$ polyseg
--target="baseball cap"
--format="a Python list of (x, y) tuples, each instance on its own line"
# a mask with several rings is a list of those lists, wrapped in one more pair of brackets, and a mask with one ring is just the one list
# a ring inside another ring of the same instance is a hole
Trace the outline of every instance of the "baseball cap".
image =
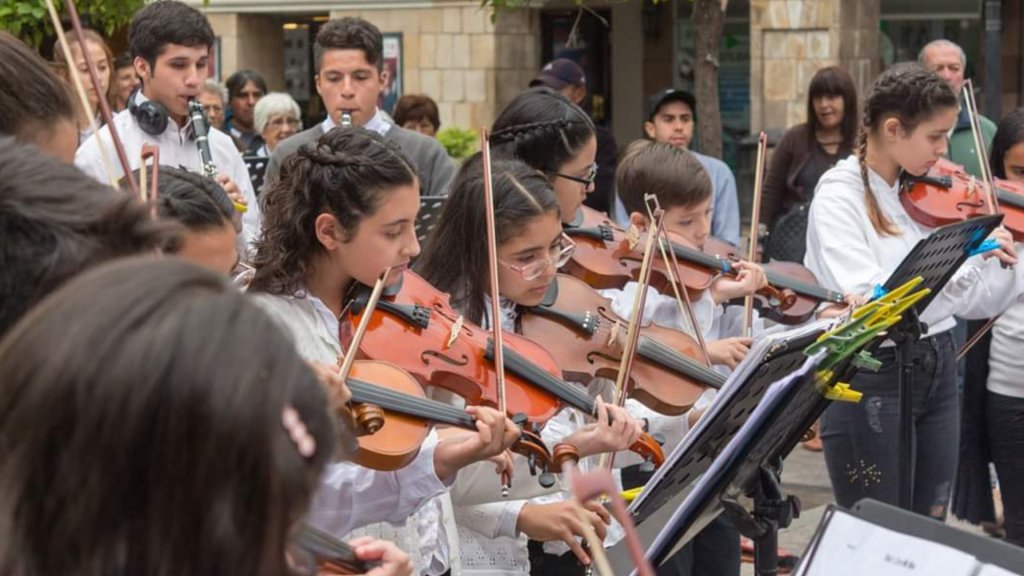
[(571, 60), (562, 58), (554, 60), (545, 65), (540, 72), (528, 85), (531, 87), (544, 85), (555, 90), (559, 90), (567, 86), (574, 85), (586, 85), (584, 72), (580, 66), (575, 62)]
[(660, 107), (669, 102), (679, 101), (686, 103), (690, 108), (694, 116), (696, 112), (696, 101), (694, 96), (688, 91), (672, 88), (667, 88), (657, 92), (649, 98), (647, 113), (647, 121), (652, 121)]

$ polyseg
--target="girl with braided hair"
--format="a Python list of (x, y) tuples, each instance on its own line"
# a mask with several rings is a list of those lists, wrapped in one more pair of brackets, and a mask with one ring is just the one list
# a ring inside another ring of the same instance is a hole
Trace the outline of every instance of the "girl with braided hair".
[(571, 224), (587, 195), (593, 192), (597, 171), (596, 163), (597, 141), (593, 123), (587, 114), (562, 94), (545, 87), (537, 87), (521, 93), (505, 109), (494, 122), (490, 136), (491, 151), (495, 158), (519, 159), (547, 176), (558, 200), (562, 221)]
[[(940, 77), (917, 64), (900, 64), (889, 69), (878, 78), (867, 100), (855, 152), (824, 174), (817, 185), (810, 210), (805, 263), (826, 287), (844, 292), (867, 295), (886, 280), (919, 240), (929, 235), (930, 230), (910, 218), (898, 198), (901, 174), (924, 175), (947, 150), (947, 136), (957, 117), (957, 97)], [(956, 373), (956, 352), (950, 330), (955, 324), (953, 316), (982, 319), (997, 314), (1011, 304), (1022, 290), (1021, 267), (1004, 267), (1018, 261), (1010, 235), (1003, 229), (993, 234), (1001, 248), (968, 260), (921, 315), (928, 331), (915, 345), (914, 371), (911, 384), (914, 420), (913, 511), (938, 518), (945, 518), (956, 466), (960, 420)], [(821, 418), (821, 436), (836, 501), (847, 508), (865, 496), (893, 504), (898, 501), (898, 366), (894, 346), (888, 341), (875, 355), (883, 364), (878, 372), (860, 372), (851, 381), (852, 388), (864, 394), (860, 403), (833, 403)]]
[[(393, 143), (362, 127), (337, 127), (287, 158), (278, 177), (263, 191), (264, 225), (252, 264), (256, 268), (248, 292), (288, 331), (303, 358), (333, 366), (345, 352), (351, 324), (346, 316), (353, 288), (359, 283), (372, 286), (389, 266), (388, 284), (396, 282), (420, 250), (413, 224), (419, 208), (419, 180), (409, 159)], [(474, 462), (494, 458), (507, 465), (505, 449), (518, 439), (519, 430), (507, 416), (491, 408), (469, 407), (465, 410), (476, 418), (478, 432), (450, 431), (432, 432), (412, 463), (396, 472), (377, 472), (346, 462), (329, 467), (311, 507), (309, 522), (339, 537), (363, 526), (373, 536), (397, 541), (417, 558), (421, 572), (441, 574), (447, 567), (447, 554), (436, 521), (443, 496), (461, 468)], [(409, 519), (420, 508), (417, 518)]]

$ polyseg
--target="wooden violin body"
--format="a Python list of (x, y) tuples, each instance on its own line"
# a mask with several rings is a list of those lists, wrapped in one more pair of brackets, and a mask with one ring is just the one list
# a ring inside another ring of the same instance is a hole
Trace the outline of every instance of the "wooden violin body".
[[(576, 251), (564, 270), (595, 288), (620, 288), (635, 278), (641, 257), (629, 235), (614, 225), (604, 215), (583, 206), (576, 221), (564, 231), (576, 241)], [(770, 284), (755, 295), (755, 305), (762, 316), (783, 324), (794, 325), (806, 322), (813, 314), (821, 302), (844, 303), (843, 294), (821, 288), (812, 272), (797, 263), (773, 262), (763, 265)], [(735, 274), (736, 248), (729, 244), (713, 238), (707, 240), (702, 250), (690, 245), (678, 235), (668, 233), (671, 243), (669, 247), (679, 263), (676, 271), (686, 288), (691, 299), (698, 299), (719, 274)], [(651, 275), (651, 286), (663, 293), (670, 293), (670, 275), (660, 258), (655, 261)]]
[[(584, 383), (599, 377), (614, 380), (617, 375), (628, 323), (612, 311), (610, 302), (581, 280), (567, 275), (557, 275), (541, 305), (528, 309), (522, 316), (522, 334), (536, 341), (554, 354), (567, 379)], [(636, 357), (630, 376), (629, 395), (661, 414), (678, 415), (686, 413), (707, 387), (719, 388), (724, 382), (725, 377), (700, 363), (702, 353), (697, 342), (684, 333), (654, 325), (642, 327)]]
[[(459, 316), (450, 306), (448, 296), (438, 291), (415, 273), (406, 271), (399, 282), (388, 289), (373, 312), (368, 329), (358, 351), (363, 357), (391, 361), (411, 373), (421, 384), (443, 388), (463, 397), (468, 404), (497, 407), (496, 378), (493, 362), (493, 344), (486, 331)], [(597, 413), (594, 402), (586, 392), (561, 379), (561, 370), (553, 357), (539, 344), (516, 334), (504, 332), (504, 359), (506, 374), (506, 410), (518, 421), (526, 420), (529, 429), (536, 431), (564, 406), (570, 406), (590, 415)], [(632, 450), (657, 465), (664, 461), (664, 454), (657, 441), (645, 434)], [(362, 312), (357, 295), (351, 309), (351, 319), (357, 320)], [(557, 453), (550, 465), (553, 470), (559, 459)]]
[[(903, 179), (900, 195), (901, 203), (911, 218), (925, 226), (933, 228), (996, 212), (996, 208), (992, 204), (986, 185), (980, 180), (966, 173), (963, 167), (942, 157), (925, 176), (910, 176)], [(1017, 242), (1024, 241), (1024, 186), (1018, 183), (998, 179), (994, 181), (999, 211), (1004, 215), (1003, 226), (1009, 230)]]

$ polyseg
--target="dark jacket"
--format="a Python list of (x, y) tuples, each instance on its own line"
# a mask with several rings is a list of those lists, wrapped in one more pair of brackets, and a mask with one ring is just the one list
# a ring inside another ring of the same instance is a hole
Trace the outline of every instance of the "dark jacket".
[[(795, 126), (787, 131), (773, 152), (770, 164), (766, 174), (762, 192), (760, 216), (760, 222), (771, 228), (777, 219), (788, 212), (796, 204), (810, 200), (814, 190), (806, 191), (797, 190), (795, 180), (814, 151), (813, 146), (817, 145), (812, 135), (808, 135), (809, 124), (805, 123)], [(852, 154), (852, 148), (841, 145), (836, 156), (841, 159)]]

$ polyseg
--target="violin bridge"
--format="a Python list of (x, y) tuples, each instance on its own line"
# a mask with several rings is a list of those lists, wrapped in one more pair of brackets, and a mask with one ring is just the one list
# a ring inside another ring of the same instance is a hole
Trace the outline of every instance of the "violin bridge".
[(450, 334), (445, 347), (446, 349), (451, 348), (461, 332), (463, 326), (464, 320), (464, 316), (460, 315), (452, 325)]
[(606, 346), (610, 348), (618, 341), (618, 334), (621, 326), (620, 321), (616, 320), (610, 330), (608, 342)]
[(641, 234), (639, 229), (634, 225), (630, 225), (626, 233), (626, 236), (628, 240), (630, 250), (635, 250), (640, 243), (641, 239)]

